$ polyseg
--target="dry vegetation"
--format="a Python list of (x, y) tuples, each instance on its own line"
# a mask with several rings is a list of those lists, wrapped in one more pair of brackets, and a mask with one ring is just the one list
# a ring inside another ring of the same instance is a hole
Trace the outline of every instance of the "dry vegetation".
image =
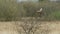
[[(50, 21), (52, 22), (45, 21), (41, 21), (43, 22), (36, 22), (41, 24), (39, 26), (37, 25), (38, 28), (36, 29), (37, 28), (33, 28), (32, 32), (30, 29), (31, 32), (28, 34), (34, 34), (32, 33), (37, 34), (60, 34), (60, 21)], [(20, 25), (24, 23), (25, 22), (0, 22), (0, 34), (27, 34), (24, 30)], [(26, 29), (26, 24), (25, 27)], [(19, 24), (18, 25), (18, 23), (19, 23)], [(27, 28), (27, 30), (28, 30), (28, 29)], [(34, 31), (34, 29), (35, 29), (35, 30)]]
[(0, 22), (0, 34), (18, 34), (16, 24), (15, 26), (14, 22)]
[[(44, 0), (43, 1), (41, 0), (41, 2), (35, 3), (32, 2), (31, 4), (30, 2), (27, 3), (27, 2), (24, 2), (24, 3), (17, 3), (16, 0), (4, 0), (4, 1), (3, 0), (0, 0), (0, 34), (60, 34), (60, 21), (52, 21), (52, 20), (60, 20), (60, 3), (54, 3), (52, 2), (52, 3), (48, 2), (47, 0)], [(36, 11), (38, 11), (41, 7), (43, 8), (43, 12), (41, 18), (39, 14), (36, 14)], [(8, 21), (11, 21), (11, 22), (8, 22)], [(37, 19), (39, 19), (37, 20)], [(38, 15), (39, 15), (39, 16)], [(38, 18), (39, 17), (39, 18)], [(15, 22), (16, 21), (16, 22)]]

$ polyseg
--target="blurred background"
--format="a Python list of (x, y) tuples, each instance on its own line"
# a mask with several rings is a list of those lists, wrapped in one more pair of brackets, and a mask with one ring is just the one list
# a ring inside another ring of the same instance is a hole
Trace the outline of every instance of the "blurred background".
[(43, 8), (42, 12), (43, 10), (42, 16), (40, 20), (60, 20), (60, 0), (0, 0), (0, 21), (12, 21), (17, 20), (17, 21), (21, 19), (22, 18), (31, 17), (35, 17), (39, 14), (36, 15), (36, 11), (37, 11), (41, 8)]

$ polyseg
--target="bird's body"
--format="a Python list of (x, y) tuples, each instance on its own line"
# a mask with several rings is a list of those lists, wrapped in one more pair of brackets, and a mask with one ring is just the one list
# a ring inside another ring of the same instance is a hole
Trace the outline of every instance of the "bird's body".
[(36, 12), (42, 12), (42, 8), (38, 11)]
[(42, 16), (43, 10), (41, 7), (40, 10), (37, 11), (37, 14), (40, 18)]

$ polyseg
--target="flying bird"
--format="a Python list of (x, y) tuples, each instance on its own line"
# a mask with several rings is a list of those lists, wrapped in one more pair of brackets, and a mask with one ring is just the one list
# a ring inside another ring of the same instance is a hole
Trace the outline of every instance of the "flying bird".
[(42, 8), (41, 7), (39, 11), (36, 12), (42, 12)]

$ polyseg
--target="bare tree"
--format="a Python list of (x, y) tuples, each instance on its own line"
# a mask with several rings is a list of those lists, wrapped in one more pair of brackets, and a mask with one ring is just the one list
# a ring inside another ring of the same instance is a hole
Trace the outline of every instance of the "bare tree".
[[(36, 34), (34, 33), (38, 30), (36, 29), (39, 29), (40, 25), (39, 27), (40, 23), (39, 24), (37, 20), (36, 17), (34, 21), (33, 17), (32, 17), (28, 19), (25, 19), (21, 25), (19, 26), (22, 27), (23, 31), (24, 29), (25, 34)], [(37, 13), (41, 14), (42, 10), (42, 8), (38, 11), (37, 12)], [(38, 16), (37, 15), (37, 17), (38, 17)]]
[(21, 24), (18, 26), (22, 27), (23, 31), (24, 29), (25, 34), (34, 34), (35, 33), (38, 28), (39, 30), (39, 23), (36, 22), (38, 21), (34, 21), (31, 17), (29, 20), (26, 20)]

